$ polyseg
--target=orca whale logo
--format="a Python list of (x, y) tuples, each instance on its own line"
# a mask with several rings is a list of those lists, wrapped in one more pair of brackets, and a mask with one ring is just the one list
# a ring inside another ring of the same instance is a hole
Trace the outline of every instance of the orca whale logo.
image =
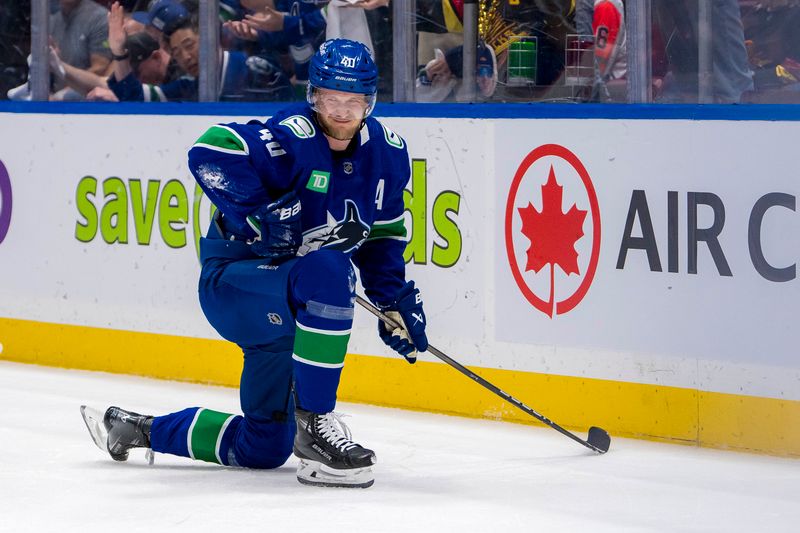
[(302, 255), (321, 248), (329, 248), (342, 251), (344, 253), (350, 253), (359, 247), (369, 235), (370, 227), (362, 221), (356, 204), (348, 198), (345, 202), (345, 213), (343, 218), (337, 221), (328, 211), (328, 220), (326, 224), (310, 230), (304, 234), (303, 243), (297, 255)]

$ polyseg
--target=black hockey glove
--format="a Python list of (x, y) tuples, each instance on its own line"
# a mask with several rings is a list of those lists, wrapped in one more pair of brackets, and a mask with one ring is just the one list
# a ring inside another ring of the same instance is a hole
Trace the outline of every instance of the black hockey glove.
[(417, 351), (425, 351), (429, 347), (425, 332), (426, 322), (420, 291), (414, 287), (414, 281), (408, 281), (398, 293), (393, 303), (383, 308), (383, 312), (401, 326), (391, 331), (379, 318), (378, 329), (380, 337), (387, 345), (400, 354), (411, 364), (416, 363)]
[(273, 202), (256, 210), (247, 217), (247, 222), (257, 235), (251, 246), (253, 252), (270, 260), (273, 264), (282, 262), (295, 256), (302, 242), (301, 211), (301, 203), (293, 190)]

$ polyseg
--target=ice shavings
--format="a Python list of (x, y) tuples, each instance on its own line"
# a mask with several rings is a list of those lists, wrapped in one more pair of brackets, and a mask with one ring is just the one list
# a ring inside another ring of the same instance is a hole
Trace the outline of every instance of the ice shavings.
[(223, 189), (227, 188), (229, 182), (225, 174), (218, 165), (204, 164), (198, 167), (197, 172), (198, 177), (205, 186), (210, 189)]

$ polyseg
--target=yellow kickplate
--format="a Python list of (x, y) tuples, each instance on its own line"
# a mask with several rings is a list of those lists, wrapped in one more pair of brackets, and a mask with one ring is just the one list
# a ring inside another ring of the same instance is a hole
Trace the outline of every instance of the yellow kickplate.
[[(800, 402), (702, 391), (692, 389), (484, 368), (471, 368), (479, 375), (558, 424), (573, 431), (584, 432), (592, 425), (603, 427), (612, 435), (735, 450), (800, 457)], [(241, 351), (234, 344), (223, 341), (0, 318), (0, 359), (58, 367), (92, 370), (237, 387), (242, 366)], [(419, 362), (412, 366), (399, 358), (348, 354), (338, 395), (340, 400), (473, 417), (539, 424), (536, 420), (443, 363)]]

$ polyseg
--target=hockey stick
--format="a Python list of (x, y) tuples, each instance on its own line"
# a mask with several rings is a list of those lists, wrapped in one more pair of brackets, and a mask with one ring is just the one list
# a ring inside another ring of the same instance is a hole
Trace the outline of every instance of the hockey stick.
[[(606, 431), (598, 427), (590, 427), (587, 440), (584, 440), (545, 417), (515, 398), (462, 365), (433, 346), (429, 344), (428, 351), (466, 376), (510, 403), (524, 412), (586, 447), (600, 454), (606, 453), (610, 445), (610, 437)], [(355, 300), (367, 310), (392, 328), (402, 327), (358, 294)]]

